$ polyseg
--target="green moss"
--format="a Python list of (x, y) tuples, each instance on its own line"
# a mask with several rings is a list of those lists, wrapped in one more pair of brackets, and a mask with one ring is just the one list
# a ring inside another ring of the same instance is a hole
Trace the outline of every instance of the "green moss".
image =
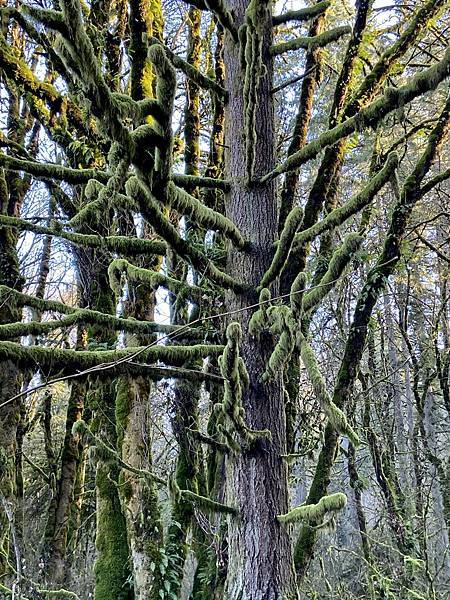
[(237, 514), (237, 509), (221, 503), (212, 500), (204, 496), (198, 494), (190, 490), (179, 490), (179, 496), (184, 499), (192, 503), (199, 508), (204, 511), (208, 513), (216, 513), (229, 514), (233, 515)]
[(350, 34), (352, 30), (350, 26), (342, 26), (325, 32), (313, 37), (298, 37), (290, 41), (281, 43), (272, 47), (271, 49), (272, 55), (277, 56), (289, 51), (294, 51), (300, 49), (304, 49), (310, 51), (316, 48), (320, 48), (325, 46), (340, 39), (342, 36)]
[(302, 231), (296, 235), (294, 241), (295, 247), (305, 244), (325, 232), (333, 230), (343, 223), (349, 218), (370, 204), (375, 196), (390, 179), (398, 165), (399, 159), (396, 153), (392, 151), (388, 156), (382, 169), (370, 179), (368, 183), (359, 193), (354, 196), (344, 205), (333, 210), (322, 219), (310, 227)]
[(174, 53), (167, 47), (161, 44), (160, 40), (152, 37), (150, 41), (161, 45), (175, 68), (183, 71), (186, 76), (202, 88), (213, 92), (216, 96), (224, 101), (226, 101), (228, 94), (226, 90), (215, 82), (214, 80), (206, 76), (196, 69), (186, 61)]
[(226, 331), (227, 343), (224, 348), (223, 354), (218, 359), (219, 365), (224, 381), (224, 392), (223, 401), (214, 405), (217, 422), (217, 431), (222, 437), (221, 442), (229, 446), (231, 452), (240, 450), (240, 444), (235, 437), (235, 432), (244, 442), (251, 443), (262, 437), (270, 437), (270, 431), (249, 429), (245, 421), (245, 411), (242, 405), (243, 393), (249, 382), (248, 374), (242, 359), (239, 355), (239, 345), (242, 335), (242, 331), (238, 322), (229, 323)]
[(285, 305), (270, 306), (267, 312), (268, 320), (270, 324), (269, 331), (274, 335), (278, 335), (279, 338), (270, 357), (265, 371), (262, 377), (262, 381), (268, 381), (282, 373), (295, 347), (297, 331), (298, 326), (293, 318), (291, 308)]
[(283, 173), (293, 171), (319, 154), (321, 150), (332, 145), (356, 131), (361, 131), (370, 127), (374, 127), (389, 113), (409, 103), (417, 97), (436, 88), (450, 73), (450, 48), (447, 48), (442, 59), (430, 67), (419, 72), (404, 85), (397, 88), (390, 88), (382, 95), (367, 106), (359, 111), (355, 116), (351, 117), (320, 135), (314, 140), (292, 155), (260, 180), (263, 183), (271, 180)]
[(347, 235), (342, 244), (333, 254), (330, 260), (328, 268), (317, 286), (304, 295), (303, 304), (303, 310), (306, 312), (314, 309), (330, 292), (339, 280), (341, 276), (351, 259), (360, 247), (364, 239), (364, 237), (356, 233), (352, 233)]
[(293, 21), (303, 22), (316, 17), (324, 13), (331, 5), (331, 0), (324, 0), (309, 7), (295, 11), (288, 11), (279, 15), (272, 16), (272, 21), (273, 25), (278, 25)]
[(23, 346), (13, 342), (1, 341), (0, 346), (0, 360), (12, 360), (23, 366), (34, 366), (38, 365), (42, 368), (49, 368), (55, 373), (63, 372), (68, 373), (75, 373), (82, 370), (102, 365), (104, 371), (108, 370), (108, 366), (115, 366), (119, 372), (128, 370), (127, 359), (133, 360), (133, 363), (138, 363), (161, 360), (167, 364), (181, 365), (187, 361), (202, 358), (210, 355), (216, 356), (223, 352), (224, 347), (219, 345), (164, 346), (160, 345), (136, 347), (117, 350), (81, 351), (34, 346)]
[(172, 183), (168, 187), (168, 198), (171, 205), (179, 212), (190, 217), (198, 224), (212, 230), (217, 230), (224, 235), (233, 241), (237, 248), (244, 248), (246, 243), (240, 231), (232, 221), (220, 213), (203, 205), (202, 202), (184, 190), (180, 189)]
[(200, 288), (196, 286), (190, 286), (173, 278), (156, 271), (135, 266), (124, 259), (115, 259), (110, 264), (108, 268), (109, 282), (112, 289), (120, 296), (122, 291), (122, 275), (124, 275), (129, 282), (141, 282), (149, 285), (151, 289), (155, 290), (160, 286), (164, 287), (175, 294), (195, 300), (196, 302), (200, 302), (205, 292)]
[(303, 336), (301, 338), (301, 357), (316, 397), (321, 404), (323, 410), (327, 416), (330, 424), (337, 432), (348, 437), (354, 446), (359, 446), (359, 441), (358, 436), (351, 426), (342, 410), (336, 406), (326, 388), (326, 384), (320, 371), (318, 365), (316, 358), (312, 349)]
[(251, 336), (259, 337), (260, 333), (268, 326), (267, 310), (268, 310), (271, 297), (270, 291), (266, 288), (262, 288), (260, 292), (259, 297), (259, 307), (253, 314), (250, 319), (248, 327), (248, 331)]
[(281, 233), (279, 241), (277, 245), (275, 254), (273, 258), (270, 266), (261, 280), (260, 287), (268, 287), (276, 278), (280, 276), (287, 259), (297, 230), (300, 226), (303, 219), (303, 210), (299, 207), (294, 207), (287, 216), (284, 227)]
[(277, 516), (278, 520), (283, 523), (290, 523), (300, 521), (306, 522), (310, 525), (315, 526), (322, 524), (324, 517), (330, 514), (343, 509), (347, 503), (347, 497), (342, 493), (336, 493), (322, 497), (317, 504), (304, 504), (291, 510), (286, 514)]

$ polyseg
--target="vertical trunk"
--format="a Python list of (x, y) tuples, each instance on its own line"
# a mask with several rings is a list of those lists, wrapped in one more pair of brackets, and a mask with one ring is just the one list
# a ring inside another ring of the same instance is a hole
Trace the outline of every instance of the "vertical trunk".
[[(241, 353), (250, 375), (250, 387), (243, 400), (248, 426), (257, 429), (271, 429), (272, 440), (261, 440), (250, 448), (243, 448), (241, 453), (227, 459), (227, 503), (238, 508), (239, 516), (228, 520), (228, 547), (229, 557), (225, 596), (229, 600), (255, 599), (268, 600), (297, 597), (289, 533), (275, 518), (288, 509), (288, 495), (286, 467), (279, 455), (286, 452), (286, 432), (282, 385), (280, 375), (267, 383), (261, 383), (261, 376), (265, 370), (271, 349), (270, 339), (258, 341), (248, 335), (247, 330), (250, 314), (244, 310), (232, 317), (240, 321), (243, 333)], [(243, 74), (237, 45), (227, 33), (224, 56), (229, 101), (226, 110), (226, 176), (234, 183), (226, 199), (226, 211), (252, 245), (252, 251), (247, 253), (231, 250), (229, 256), (229, 270), (234, 277), (256, 287), (269, 264), (277, 229), (275, 188), (273, 182), (263, 186), (245, 185), (246, 169), (246, 151), (245, 144), (250, 132), (246, 130), (244, 113), (246, 109), (242, 91)], [(272, 34), (270, 18), (258, 24), (262, 38), (262, 61), (265, 67), (256, 91), (258, 100), (255, 113), (255, 129), (258, 150), (255, 157), (254, 176), (262, 175), (270, 170), (274, 162), (274, 110), (270, 91), (272, 84), (272, 62), (269, 52)], [(231, 310), (240, 309), (256, 300), (254, 293), (237, 297), (229, 294), (227, 307)], [(229, 5), (238, 27), (243, 21), (248, 2), (244, 0), (232, 0)]]

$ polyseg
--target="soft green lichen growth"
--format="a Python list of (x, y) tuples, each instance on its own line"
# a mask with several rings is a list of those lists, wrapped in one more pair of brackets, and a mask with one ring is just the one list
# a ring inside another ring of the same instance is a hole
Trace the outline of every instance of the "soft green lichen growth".
[(341, 409), (336, 406), (327, 390), (325, 381), (321, 373), (314, 353), (311, 347), (303, 336), (301, 336), (301, 342), (300, 346), (301, 358), (306, 370), (315, 394), (321, 405), (324, 412), (328, 418), (329, 422), (337, 432), (348, 437), (355, 447), (359, 445), (359, 437), (348, 422), (347, 418)]
[(259, 337), (260, 333), (267, 327), (268, 320), (267, 319), (267, 312), (271, 298), (270, 292), (267, 288), (263, 288), (260, 292), (259, 299), (259, 308), (255, 311), (251, 317), (249, 322), (248, 329), (249, 334), (255, 337)]
[(286, 219), (285, 224), (280, 236), (272, 262), (268, 269), (261, 280), (260, 287), (268, 287), (282, 272), (290, 251), (294, 237), (303, 219), (303, 210), (297, 206), (291, 210)]
[(313, 526), (322, 526), (325, 516), (331, 516), (338, 511), (344, 509), (347, 503), (347, 498), (345, 494), (341, 493), (336, 493), (322, 497), (317, 504), (303, 504), (293, 509), (287, 513), (276, 517), (282, 523), (293, 523), (301, 521)]

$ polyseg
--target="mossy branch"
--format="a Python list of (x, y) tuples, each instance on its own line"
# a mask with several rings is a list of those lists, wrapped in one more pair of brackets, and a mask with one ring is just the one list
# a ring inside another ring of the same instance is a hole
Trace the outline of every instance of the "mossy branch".
[[(124, 331), (128, 333), (137, 333), (143, 335), (150, 335), (155, 333), (170, 334), (183, 333), (182, 337), (186, 339), (199, 339), (202, 335), (200, 331), (170, 324), (162, 324), (150, 321), (141, 321), (117, 317), (109, 314), (82, 308), (78, 309), (74, 308), (72, 313), (58, 320), (21, 322), (0, 324), (0, 340), (20, 338), (21, 336), (34, 335), (32, 336), (43, 335), (61, 329), (69, 328), (78, 325), (101, 325), (119, 331)], [(35, 299), (41, 308), (46, 307), (46, 300)], [(25, 305), (34, 304), (33, 300), (28, 300)], [(53, 308), (44, 310), (55, 310)]]
[(212, 79), (204, 75), (189, 63), (171, 51), (168, 47), (163, 45), (157, 38), (151, 37), (149, 41), (153, 44), (158, 43), (163, 47), (166, 54), (175, 68), (183, 71), (185, 75), (200, 87), (212, 92), (223, 101), (227, 101), (228, 94), (226, 90), (219, 85)]
[(122, 275), (130, 282), (141, 282), (147, 285), (155, 291), (158, 287), (163, 287), (175, 294), (184, 296), (194, 300), (197, 304), (201, 303), (202, 298), (205, 293), (202, 289), (197, 286), (191, 286), (174, 278), (167, 276), (162, 273), (136, 266), (124, 259), (115, 259), (109, 264), (108, 271), (110, 286), (119, 296), (122, 290)]
[(192, 189), (196, 187), (210, 189), (218, 189), (227, 192), (230, 190), (231, 185), (229, 181), (221, 179), (217, 179), (212, 177), (207, 177), (183, 174), (177, 173), (173, 173), (171, 178), (175, 185), (185, 188)]
[(163, 214), (158, 203), (147, 186), (136, 177), (131, 177), (126, 184), (127, 194), (136, 200), (140, 208), (140, 211), (146, 220), (151, 223), (156, 232), (184, 259), (195, 267), (197, 271), (219, 285), (227, 289), (232, 289), (238, 293), (244, 292), (248, 286), (236, 281), (230, 276), (219, 269), (200, 251), (187, 241), (181, 237), (176, 229), (167, 219)]
[(145, 255), (165, 255), (168, 246), (163, 242), (124, 236), (103, 236), (92, 234), (82, 234), (62, 230), (62, 224), (54, 222), (53, 227), (40, 226), (18, 218), (0, 215), (0, 227), (11, 227), (23, 231), (33, 232), (37, 234), (48, 235), (66, 240), (74, 244), (84, 247), (99, 248), (119, 253), (126, 256)]
[(300, 232), (295, 236), (294, 241), (295, 246), (303, 245), (312, 240), (319, 235), (338, 227), (348, 219), (370, 204), (375, 196), (390, 179), (397, 168), (399, 159), (397, 154), (394, 152), (389, 154), (383, 167), (367, 184), (362, 190), (342, 206), (333, 210), (322, 219), (307, 229)]
[(322, 523), (324, 518), (331, 513), (334, 513), (345, 508), (347, 501), (346, 495), (342, 493), (336, 493), (322, 497), (317, 504), (303, 504), (293, 509), (286, 514), (277, 516), (277, 519), (282, 523), (294, 523), (300, 521), (306, 522), (307, 524), (315, 526)]
[(272, 46), (271, 50), (272, 56), (278, 56), (286, 52), (302, 49), (309, 50), (309, 51), (326, 46), (327, 45), (338, 40), (343, 36), (351, 33), (351, 27), (347, 26), (341, 26), (312, 37), (298, 37), (292, 40)]
[(104, 183), (108, 182), (110, 175), (109, 173), (95, 169), (74, 169), (50, 163), (41, 163), (31, 160), (26, 160), (20, 159), (0, 153), (0, 166), (1, 166), (13, 171), (27, 173), (38, 179), (48, 180), (53, 179), (64, 181), (71, 184), (85, 184), (91, 179), (95, 179)]
[(153, 473), (147, 470), (137, 468), (127, 463), (119, 456), (118, 452), (106, 444), (101, 438), (94, 434), (87, 424), (82, 420), (78, 420), (73, 424), (72, 431), (72, 436), (84, 436), (90, 445), (95, 445), (96, 449), (96, 454), (101, 456), (103, 460), (108, 460), (114, 462), (123, 469), (128, 471), (141, 478), (146, 479), (152, 482), (156, 482), (162, 485), (166, 486), (166, 481), (157, 476)]
[(313, 6), (295, 11), (288, 11), (279, 15), (274, 15), (272, 18), (272, 22), (275, 26), (292, 21), (304, 22), (312, 19), (324, 13), (331, 5), (331, 0), (324, 0), (313, 5)]
[(224, 235), (233, 241), (237, 248), (245, 248), (246, 242), (241, 233), (232, 221), (220, 213), (202, 204), (202, 202), (190, 194), (186, 191), (179, 188), (172, 183), (168, 187), (168, 197), (171, 205), (179, 212), (190, 217), (197, 223), (208, 229), (217, 230)]
[(208, 513), (217, 513), (234, 515), (238, 514), (238, 510), (235, 508), (216, 501), (214, 501), (207, 497), (196, 493), (190, 490), (183, 490), (184, 489), (180, 490), (181, 499), (182, 498), (191, 502), (200, 509)]
[(332, 255), (328, 268), (322, 278), (319, 285), (304, 295), (303, 308), (305, 312), (310, 311), (317, 307), (322, 300), (327, 296), (336, 284), (342, 274), (352, 258), (360, 247), (364, 239), (364, 237), (356, 233), (352, 233), (347, 235), (342, 244)]
[(416, 98), (435, 88), (450, 75), (450, 46), (445, 51), (443, 59), (431, 67), (422, 71), (410, 79), (408, 83), (397, 88), (388, 88), (385, 93), (353, 116), (320, 135), (317, 139), (311, 142), (289, 157), (272, 171), (259, 180), (264, 183), (272, 180), (283, 173), (293, 171), (306, 162), (314, 158), (325, 148), (350, 135), (356, 131), (360, 131), (369, 127), (374, 127), (389, 113), (409, 103)]
[(311, 347), (303, 336), (300, 337), (300, 349), (301, 357), (316, 397), (319, 401), (323, 410), (328, 418), (330, 425), (339, 433), (348, 437), (355, 447), (359, 445), (359, 437), (348, 422), (347, 418), (341, 409), (336, 406), (327, 390), (325, 381), (320, 371), (314, 352)]
[(297, 230), (300, 226), (303, 218), (303, 210), (298, 206), (293, 208), (287, 217), (276, 248), (275, 254), (269, 267), (262, 279), (259, 287), (262, 288), (267, 287), (279, 276), (282, 271), (287, 259)]
[(153, 345), (138, 347), (132, 347), (115, 350), (81, 351), (34, 346), (22, 346), (14, 342), (2, 341), (0, 345), (0, 360), (13, 360), (20, 365), (37, 367), (55, 372), (76, 373), (86, 370), (90, 370), (99, 374), (103, 371), (122, 366), (126, 372), (128, 362), (140, 366), (161, 361), (169, 365), (180, 366), (187, 362), (196, 360), (210, 356), (218, 356), (223, 352), (224, 346), (218, 345), (207, 345), (175, 346)]

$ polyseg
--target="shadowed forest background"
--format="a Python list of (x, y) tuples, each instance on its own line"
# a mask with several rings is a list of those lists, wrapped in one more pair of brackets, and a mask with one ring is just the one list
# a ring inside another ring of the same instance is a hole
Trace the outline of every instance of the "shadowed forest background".
[(450, 1), (285, 0), (0, 0), (0, 599), (190, 600), (444, 600), (450, 596), (450, 143)]

